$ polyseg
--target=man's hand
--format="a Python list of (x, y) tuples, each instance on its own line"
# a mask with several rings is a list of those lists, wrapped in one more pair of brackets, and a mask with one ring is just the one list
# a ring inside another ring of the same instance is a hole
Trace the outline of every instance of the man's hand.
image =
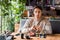
[(33, 27), (32, 30), (36, 30), (36, 27)]
[(31, 32), (34, 30), (35, 31), (40, 31), (38, 32), (42, 31), (42, 27), (38, 26), (36, 26), (32, 28), (32, 31), (29, 32), (30, 37), (31, 36), (34, 35), (34, 32)]
[(42, 29), (43, 28), (39, 26), (35, 26), (31, 29), (33, 30), (37, 30), (41, 31)]
[(41, 31), (42, 29), (42, 27), (38, 26), (36, 26), (35, 29)]
[(31, 36), (35, 35), (34, 34), (34, 32), (30, 31), (28, 34)]

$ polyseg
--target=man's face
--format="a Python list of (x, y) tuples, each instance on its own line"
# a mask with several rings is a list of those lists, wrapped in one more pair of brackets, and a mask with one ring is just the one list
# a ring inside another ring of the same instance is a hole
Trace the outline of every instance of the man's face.
[(42, 13), (41, 14), (41, 10), (39, 8), (35, 8), (34, 11), (34, 16), (38, 18), (40, 18)]

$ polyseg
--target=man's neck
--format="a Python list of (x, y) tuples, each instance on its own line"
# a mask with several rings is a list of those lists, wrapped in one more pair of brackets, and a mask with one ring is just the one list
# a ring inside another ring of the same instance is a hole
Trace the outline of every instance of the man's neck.
[(35, 18), (37, 17), (33, 18), (37, 21), (41, 20), (39, 19), (41, 18)]

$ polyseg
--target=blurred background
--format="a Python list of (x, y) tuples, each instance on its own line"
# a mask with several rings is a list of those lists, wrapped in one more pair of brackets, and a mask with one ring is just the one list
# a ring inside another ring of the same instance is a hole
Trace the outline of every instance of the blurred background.
[(4, 33), (4, 31), (8, 31), (12, 32), (17, 31), (20, 25), (20, 20), (22, 19), (26, 19), (32, 17), (33, 17), (33, 7), (36, 5), (38, 5), (42, 7), (43, 8), (42, 13), (43, 11), (43, 16), (44, 16), (49, 19), (50, 18), (53, 20), (57, 20), (55, 19), (60, 20), (60, 0), (0, 0), (0, 33)]

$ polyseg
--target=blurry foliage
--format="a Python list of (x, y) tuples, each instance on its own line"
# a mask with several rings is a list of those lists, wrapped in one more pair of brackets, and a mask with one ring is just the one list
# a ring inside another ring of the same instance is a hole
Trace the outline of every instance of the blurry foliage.
[(11, 1), (11, 8), (12, 12), (15, 17), (15, 22), (20, 22), (20, 17), (23, 12), (24, 9), (25, 11), (25, 4), (26, 0), (18, 0), (16, 1)]
[(7, 19), (5, 19), (6, 23), (5, 21), (6, 25), (8, 24), (8, 26), (3, 25), (6, 27), (9, 27), (6, 29), (9, 29), (13, 31), (14, 25), (16, 22), (20, 22), (21, 15), (23, 12), (24, 9), (25, 11), (25, 6), (26, 0), (0, 0), (0, 5), (1, 9), (0, 7), (1, 11), (0, 16), (2, 16), (2, 17)]

